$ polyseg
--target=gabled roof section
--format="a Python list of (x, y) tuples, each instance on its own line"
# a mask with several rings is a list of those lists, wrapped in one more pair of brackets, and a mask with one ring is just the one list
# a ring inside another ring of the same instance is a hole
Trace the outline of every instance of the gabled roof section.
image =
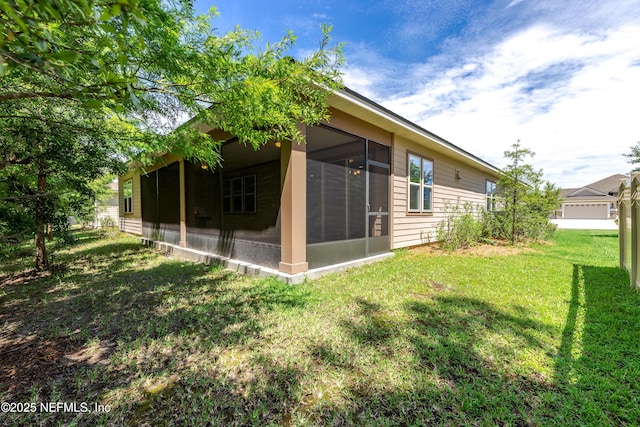
[(470, 153), (429, 131), (354, 91), (346, 87), (342, 90), (331, 92), (328, 101), (329, 105), (356, 117), (373, 124), (397, 135), (403, 136), (429, 148), (465, 163), (470, 164), (497, 177), (500, 170), (495, 166)]
[(588, 187), (583, 187), (574, 191), (571, 193), (567, 194), (567, 197), (589, 196), (607, 196), (608, 194), (594, 189), (587, 186)]
[(591, 184), (587, 185), (587, 187), (606, 194), (617, 193), (620, 184), (620, 180), (628, 178), (628, 176), (621, 174), (616, 174), (611, 176), (595, 182)]
[(591, 198), (596, 197), (608, 197), (617, 195), (621, 179), (627, 179), (628, 176), (621, 174), (615, 174), (580, 188), (566, 189), (561, 190), (561, 197), (567, 198), (570, 197), (587, 197)]

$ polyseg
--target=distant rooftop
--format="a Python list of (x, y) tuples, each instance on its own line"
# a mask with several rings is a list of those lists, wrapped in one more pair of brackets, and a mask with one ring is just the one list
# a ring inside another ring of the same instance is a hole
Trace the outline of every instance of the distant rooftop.
[(628, 179), (628, 175), (619, 174), (615, 174), (608, 177), (578, 188), (567, 188), (561, 189), (560, 196), (564, 198), (567, 197), (579, 197), (582, 199), (597, 199), (604, 196), (609, 196), (617, 194), (621, 179)]

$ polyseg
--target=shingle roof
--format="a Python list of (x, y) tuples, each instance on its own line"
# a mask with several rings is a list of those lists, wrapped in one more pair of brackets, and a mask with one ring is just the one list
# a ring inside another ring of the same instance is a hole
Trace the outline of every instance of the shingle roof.
[(566, 202), (589, 201), (613, 201), (617, 200), (617, 196), (611, 195), (580, 195), (576, 196), (564, 197)]
[(607, 194), (617, 192), (620, 184), (621, 179), (629, 178), (625, 175), (620, 174), (616, 174), (611, 176), (595, 182), (586, 186), (597, 191)]
[(578, 188), (568, 188), (564, 189), (561, 189), (560, 192), (560, 197), (564, 197), (580, 189)]
[(628, 176), (621, 174), (615, 174), (608, 177), (579, 188), (573, 188), (561, 189), (560, 196), (563, 198), (572, 198), (586, 200), (594, 200), (611, 198), (613, 194), (617, 194), (621, 179), (629, 178)]

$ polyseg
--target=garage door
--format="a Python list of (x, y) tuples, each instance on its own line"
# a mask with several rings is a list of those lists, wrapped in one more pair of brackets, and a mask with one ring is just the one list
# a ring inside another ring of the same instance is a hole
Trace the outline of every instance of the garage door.
[(608, 204), (564, 204), (564, 219), (608, 219)]

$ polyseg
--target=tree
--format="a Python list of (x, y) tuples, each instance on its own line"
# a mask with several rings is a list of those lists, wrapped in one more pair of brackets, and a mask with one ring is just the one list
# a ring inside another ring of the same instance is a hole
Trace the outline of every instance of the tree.
[[(50, 102), (38, 103), (29, 100), (28, 106), (32, 112), (41, 116), (44, 120), (26, 120), (19, 117), (0, 120), (0, 148), (5, 159), (9, 159), (10, 164), (0, 169), (0, 178), (5, 184), (2, 195), (5, 209), (11, 212), (20, 212), (33, 220), (22, 225), (35, 232), (36, 258), (36, 269), (43, 270), (48, 268), (45, 235), (47, 225), (52, 224), (57, 231), (62, 231), (67, 224), (67, 216), (85, 200), (92, 200), (91, 181), (107, 171), (123, 171), (121, 159), (114, 157), (123, 134), (130, 130), (127, 124), (114, 117), (109, 121), (104, 112), (93, 109), (73, 108), (65, 103)], [(53, 117), (57, 117), (55, 123), (48, 119)], [(7, 115), (3, 105), (0, 110)]]
[[(622, 155), (626, 157), (630, 160), (628, 162), (632, 164), (632, 165), (636, 165), (640, 164), (640, 141), (638, 142), (637, 142), (635, 146), (630, 147), (631, 152), (627, 154)], [(640, 171), (640, 166), (638, 166), (633, 169), (634, 173), (636, 171)]]
[(280, 41), (261, 49), (257, 47), (257, 34), (238, 29), (220, 36), (209, 25), (216, 12), (197, 17), (190, 1), (156, 0), (0, 0), (0, 28), (5, 36), (0, 42), (0, 176), (13, 184), (0, 186), (4, 202), (12, 204), (4, 213), (21, 211), (32, 215), (36, 240), (36, 266), (40, 269), (48, 268), (43, 230), (48, 221), (61, 217), (62, 195), (73, 193), (91, 197), (87, 182), (107, 171), (117, 172), (125, 158), (148, 164), (164, 153), (174, 152), (190, 159), (212, 164), (218, 161), (219, 143), (188, 124), (173, 130), (181, 120), (190, 117), (238, 136), (240, 141), (258, 148), (269, 141), (287, 139), (300, 142), (304, 139), (296, 127), (299, 122), (313, 125), (328, 117), (327, 90), (339, 87), (339, 67), (342, 62), (341, 46), (328, 47), (330, 27), (324, 27), (319, 49), (303, 60), (293, 60), (288, 54), (296, 39), (289, 33)]
[(552, 213), (560, 204), (559, 189), (552, 184), (542, 180), (542, 170), (537, 170), (525, 161), (527, 157), (533, 157), (534, 153), (530, 150), (522, 147), (519, 140), (512, 146), (512, 150), (505, 151), (504, 156), (511, 161), (501, 172), (498, 186), (503, 197), (503, 209), (498, 214), (500, 218), (498, 222), (499, 234), (503, 235), (509, 239), (512, 245), (520, 238), (530, 238), (537, 239), (543, 236), (549, 228), (549, 218)]

